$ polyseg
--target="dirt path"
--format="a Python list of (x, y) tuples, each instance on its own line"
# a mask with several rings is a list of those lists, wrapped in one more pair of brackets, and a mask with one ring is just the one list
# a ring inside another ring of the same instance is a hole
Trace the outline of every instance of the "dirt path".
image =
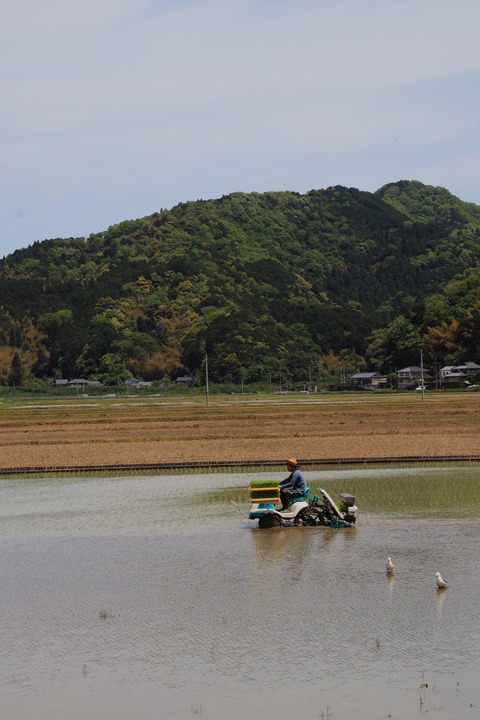
[(449, 396), (432, 396), (423, 402), (416, 396), (368, 398), (317, 402), (292, 400), (275, 403), (255, 400), (243, 403), (219, 400), (206, 407), (198, 401), (197, 405), (106, 401), (85, 403), (46, 404), (42, 406), (0, 406), (0, 467), (67, 466), (131, 464), (166, 462), (281, 460), (293, 455), (301, 459), (460, 455), (480, 454), (480, 394), (458, 394)]

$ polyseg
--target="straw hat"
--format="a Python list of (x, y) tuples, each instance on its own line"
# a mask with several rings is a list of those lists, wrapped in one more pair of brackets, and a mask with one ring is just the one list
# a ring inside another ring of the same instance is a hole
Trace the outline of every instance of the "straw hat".
[(286, 460), (286, 464), (289, 465), (293, 465), (291, 466), (297, 467), (298, 465), (298, 461), (294, 458), (290, 458)]

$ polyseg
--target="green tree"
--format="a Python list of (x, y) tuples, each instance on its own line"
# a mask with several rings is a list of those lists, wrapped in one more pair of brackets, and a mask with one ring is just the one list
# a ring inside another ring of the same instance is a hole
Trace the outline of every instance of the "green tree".
[(12, 359), (11, 367), (9, 376), (8, 380), (9, 384), (15, 387), (21, 387), (23, 383), (24, 375), (24, 371), (19, 353), (15, 352)]
[(392, 367), (399, 369), (406, 366), (419, 364), (420, 351), (422, 346), (422, 340), (418, 330), (416, 329), (408, 318), (404, 316), (399, 316), (384, 329), (375, 332), (373, 341), (369, 348), (368, 354), (372, 363), (377, 364), (379, 363), (388, 368)]

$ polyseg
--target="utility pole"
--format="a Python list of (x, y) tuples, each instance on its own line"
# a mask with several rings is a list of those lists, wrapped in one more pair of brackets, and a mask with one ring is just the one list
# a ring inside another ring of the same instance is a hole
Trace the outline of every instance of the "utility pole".
[(423, 359), (423, 350), (421, 350), (421, 387), (422, 403), (424, 400), (424, 378)]
[(209, 403), (209, 394), (208, 373), (208, 356), (206, 352), (205, 357), (205, 369), (206, 389), (206, 407), (208, 407)]

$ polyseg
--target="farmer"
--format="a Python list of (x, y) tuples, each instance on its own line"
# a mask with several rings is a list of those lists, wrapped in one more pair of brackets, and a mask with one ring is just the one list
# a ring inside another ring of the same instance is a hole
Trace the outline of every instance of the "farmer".
[(294, 458), (289, 458), (286, 462), (287, 469), (290, 473), (289, 476), (279, 483), (280, 491), (280, 499), (282, 503), (280, 510), (284, 510), (295, 500), (303, 496), (307, 487), (305, 479), (298, 467), (298, 461)]

